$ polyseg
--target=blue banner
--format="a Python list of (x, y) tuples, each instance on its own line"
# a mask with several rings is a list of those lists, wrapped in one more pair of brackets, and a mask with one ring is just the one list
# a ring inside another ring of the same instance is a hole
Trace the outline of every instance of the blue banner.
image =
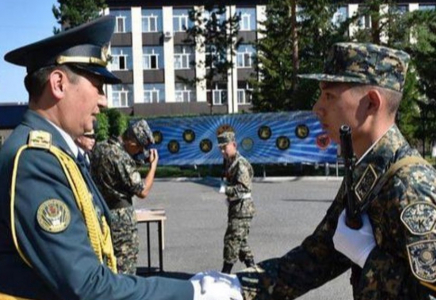
[(323, 131), (317, 118), (311, 111), (296, 111), (298, 112), (245, 114), (191, 117), (153, 119), (148, 121), (156, 141), (154, 148), (158, 149), (159, 155), (159, 165), (187, 165), (222, 164), (222, 156), (217, 143), (217, 135), (222, 132), (230, 130), (235, 132), (238, 151), (252, 163), (260, 164), (283, 163), (322, 163), (327, 162), (332, 163), (336, 162), (337, 152), (337, 147)]

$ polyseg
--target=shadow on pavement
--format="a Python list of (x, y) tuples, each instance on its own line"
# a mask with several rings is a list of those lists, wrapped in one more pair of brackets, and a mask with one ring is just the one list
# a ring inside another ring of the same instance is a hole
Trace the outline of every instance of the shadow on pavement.
[(187, 280), (190, 278), (196, 274), (194, 274), (181, 272), (164, 272), (166, 271), (161, 272), (156, 268), (151, 268), (150, 272), (148, 267), (138, 267), (137, 269), (137, 273), (136, 275), (143, 277), (147, 277), (154, 276), (170, 278), (177, 279), (182, 279)]

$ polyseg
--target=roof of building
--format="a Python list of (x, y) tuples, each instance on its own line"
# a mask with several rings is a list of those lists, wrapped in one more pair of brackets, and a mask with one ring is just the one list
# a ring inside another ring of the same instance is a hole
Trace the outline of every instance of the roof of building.
[(14, 103), (16, 104), (0, 104), (0, 129), (12, 129), (16, 127), (21, 121), (25, 111), (27, 110), (28, 106), (27, 104), (20, 104)]

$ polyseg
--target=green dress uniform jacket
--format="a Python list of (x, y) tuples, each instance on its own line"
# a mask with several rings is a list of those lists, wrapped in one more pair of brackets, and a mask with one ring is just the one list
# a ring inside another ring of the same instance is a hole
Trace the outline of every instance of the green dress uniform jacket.
[[(48, 152), (40, 149), (28, 149), (22, 152), (17, 171), (15, 195), (15, 205), (12, 209), (18, 245), (31, 267), (24, 262), (14, 245), (11, 224), (11, 184), (14, 159), (19, 148), (27, 143), (29, 132), (33, 130), (41, 130), (52, 134), (52, 144), (71, 156), (71, 151), (62, 136), (50, 123), (34, 112), (29, 110), (24, 116), (22, 123), (16, 128), (0, 150), (0, 293), (31, 299), (50, 300), (90, 299), (94, 300), (123, 299), (184, 300), (193, 298), (193, 289), (190, 282), (156, 277), (144, 278), (132, 276), (115, 275), (105, 264), (100, 262), (91, 246), (83, 216), (78, 208), (65, 174), (55, 156)], [(70, 215), (70, 220), (65, 229), (55, 233), (44, 230), (38, 221), (38, 208), (48, 200), (58, 200)], [(95, 208), (100, 218), (103, 214), (109, 221), (109, 211), (102, 197), (83, 167), (81, 171), (92, 195)]]
[(255, 268), (242, 271), (238, 275), (244, 290), (244, 299), (272, 299), (279, 300), (293, 299), (332, 280), (353, 266), (352, 277), (354, 300), (389, 300), (434, 299), (436, 276), (436, 234), (434, 230), (436, 219), (436, 171), (431, 166), (424, 164), (412, 164), (402, 167), (384, 185), (373, 201), (365, 203), (365, 195), (369, 193), (374, 182), (388, 170), (391, 165), (402, 158), (419, 156), (418, 152), (412, 149), (401, 134), (398, 128), (394, 125), (388, 131), (357, 164), (354, 173), (356, 194), (366, 208), (372, 226), (376, 244), (362, 269), (353, 264), (347, 257), (335, 250), (332, 238), (335, 232), (339, 215), (344, 210), (344, 188), (343, 184), (324, 218), (311, 235), (305, 239), (301, 245), (281, 257), (268, 260), (261, 263)]

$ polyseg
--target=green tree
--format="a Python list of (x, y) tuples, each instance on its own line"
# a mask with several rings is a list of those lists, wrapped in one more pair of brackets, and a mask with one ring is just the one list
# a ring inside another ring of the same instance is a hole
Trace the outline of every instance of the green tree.
[[(197, 59), (192, 66), (198, 66), (205, 69), (206, 71), (204, 76), (197, 76), (192, 82), (183, 78), (178, 78), (192, 85), (205, 83), (207, 89), (212, 89), (217, 84), (227, 85), (229, 71), (234, 67), (234, 58), (237, 48), (242, 40), (238, 38), (240, 16), (235, 12), (228, 11), (228, 7), (225, 5), (230, 3), (222, 0), (214, 1), (209, 0), (201, 7), (194, 7), (189, 13), (189, 19), (193, 22), (193, 26), (185, 29), (189, 37), (183, 42), (197, 49), (201, 53), (205, 53), (205, 59)], [(210, 107), (210, 113), (213, 113), (213, 106), (212, 95), (208, 95), (208, 100)]]
[(59, 6), (53, 5), (52, 10), (53, 14), (57, 21), (60, 26), (60, 28), (53, 27), (54, 34), (59, 33), (63, 29), (67, 29), (75, 27), (79, 25), (87, 22), (96, 18), (101, 15), (102, 10), (107, 7), (104, 0), (57, 0)]
[(100, 141), (107, 140), (109, 136), (109, 121), (107, 116), (105, 113), (101, 113), (97, 115), (97, 126), (95, 134), (96, 134), (96, 141)]
[(344, 29), (332, 23), (332, 17), (338, 6), (325, 0), (321, 1), (270, 0), (266, 8), (267, 19), (261, 23), (263, 29), (259, 30), (263, 38), (259, 40), (256, 46), (258, 53), (256, 70), (259, 75), (259, 80), (253, 80), (253, 111), (278, 111), (310, 108), (317, 96), (318, 91), (317, 82), (304, 80), (298, 82), (297, 75), (301, 73), (308, 73), (322, 70), (323, 62), (331, 44), (336, 41), (343, 39)]

